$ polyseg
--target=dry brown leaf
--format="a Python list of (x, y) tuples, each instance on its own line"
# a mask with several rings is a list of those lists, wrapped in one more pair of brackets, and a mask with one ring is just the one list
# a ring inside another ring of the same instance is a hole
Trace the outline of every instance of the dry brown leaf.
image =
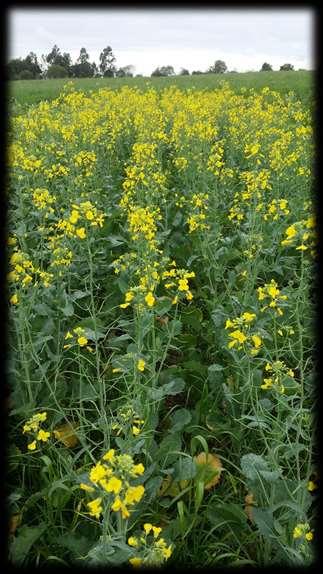
[(18, 513), (16, 514), (15, 514), (10, 517), (9, 526), (9, 530), (10, 534), (14, 534), (18, 526), (20, 526), (22, 519), (22, 513)]
[(254, 497), (252, 493), (248, 493), (245, 497), (245, 504), (246, 502), (245, 509), (244, 509), (247, 516), (250, 521), (253, 522), (253, 507), (255, 506), (255, 502)]
[(73, 423), (68, 423), (58, 426), (53, 432), (55, 437), (67, 447), (72, 448), (78, 444), (79, 440), (75, 431), (78, 426)]
[(172, 481), (171, 475), (167, 475), (163, 480), (159, 488), (158, 493), (159, 496), (165, 496), (176, 497), (181, 491), (185, 489), (189, 482), (188, 480), (183, 480), (178, 482), (176, 481)]
[(207, 455), (204, 451), (198, 455), (194, 457), (194, 459), (198, 466), (206, 466), (212, 476), (213, 472), (214, 474), (211, 479), (206, 482), (204, 488), (208, 490), (215, 486), (219, 483), (221, 475), (222, 469), (223, 469), (222, 464), (220, 460), (217, 456), (210, 453)]

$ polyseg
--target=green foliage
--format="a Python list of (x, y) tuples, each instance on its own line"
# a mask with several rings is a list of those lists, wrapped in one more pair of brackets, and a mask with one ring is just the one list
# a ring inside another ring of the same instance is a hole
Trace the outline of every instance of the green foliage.
[(62, 66), (57, 64), (51, 64), (48, 68), (46, 74), (48, 79), (64, 78), (68, 77), (68, 72), (65, 67)]
[[(18, 82), (10, 90), (23, 90), (11, 110), (9, 158), (10, 192), (8, 199), (8, 328), (10, 351), (7, 369), (10, 388), (7, 491), (10, 522), (10, 560), (14, 565), (40, 567), (52, 564), (103, 567), (167, 565), (192, 567), (293, 565), (302, 566), (312, 564), (317, 480), (312, 440), (315, 368), (313, 349), (315, 230), (312, 200), (312, 143), (310, 73), (268, 72), (264, 74), (225, 74), (229, 81), (222, 83), (216, 73), (173, 78), (125, 78)], [(91, 65), (85, 48), (81, 50), (77, 65), (86, 68)], [(51, 70), (61, 53), (56, 45), (48, 57)], [(103, 73), (107, 72), (111, 49), (102, 54)], [(37, 97), (49, 100), (35, 106)]]

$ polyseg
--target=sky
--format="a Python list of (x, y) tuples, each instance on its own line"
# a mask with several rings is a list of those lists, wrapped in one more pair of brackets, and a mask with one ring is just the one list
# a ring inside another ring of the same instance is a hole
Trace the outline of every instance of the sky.
[(110, 45), (116, 58), (116, 66), (134, 65), (136, 74), (150, 75), (157, 66), (172, 65), (177, 73), (183, 67), (190, 71), (197, 70), (204, 71), (218, 59), (225, 61), (229, 70), (245, 71), (259, 70), (264, 62), (269, 62), (275, 70), (285, 63), (292, 63), (295, 68), (313, 69), (315, 64), (313, 58), (313, 35), (314, 15), (311, 9), (225, 9), (138, 9), (71, 10), (53, 9), (15, 9), (9, 11), (9, 36), (8, 59), (26, 56), (31, 50), (39, 56), (50, 52), (54, 44), (58, 45), (61, 51), (70, 53), (73, 61), (77, 59), (81, 47), (85, 47), (92, 61), (99, 63), (99, 55), (103, 48)]

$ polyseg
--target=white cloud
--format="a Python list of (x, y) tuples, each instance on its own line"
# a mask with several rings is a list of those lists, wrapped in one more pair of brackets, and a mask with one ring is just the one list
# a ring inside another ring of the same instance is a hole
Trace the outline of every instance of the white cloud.
[(270, 10), (233, 9), (177, 10), (166, 9), (160, 10), (139, 9), (133, 10), (63, 10), (47, 9), (13, 9), (10, 13), (10, 33), (9, 57), (23, 57), (32, 50), (39, 55), (49, 52), (55, 42), (63, 51), (70, 52), (73, 59), (77, 59), (81, 46), (86, 47), (92, 61), (98, 61), (101, 50), (110, 44), (117, 58), (117, 65), (134, 64), (137, 73), (149, 74), (159, 65), (173, 65), (176, 71), (181, 67), (204, 70), (217, 59), (224, 59), (229, 68), (241, 71), (248, 69), (258, 69), (264, 61), (269, 61), (276, 69), (284, 62), (291, 62), (297, 67), (313, 68), (312, 53), (313, 34), (312, 30), (313, 14), (310, 9)]

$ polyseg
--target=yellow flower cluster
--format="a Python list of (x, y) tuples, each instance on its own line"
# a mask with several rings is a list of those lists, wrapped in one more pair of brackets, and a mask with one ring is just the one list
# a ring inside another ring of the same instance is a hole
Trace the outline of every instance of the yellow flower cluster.
[(311, 255), (315, 255), (316, 239), (315, 224), (315, 220), (313, 216), (310, 216), (309, 218), (302, 220), (291, 225), (285, 230), (285, 238), (281, 242), (281, 246), (290, 246), (295, 245), (296, 241), (300, 243), (295, 247), (297, 251), (305, 251), (310, 250)]
[(290, 212), (288, 205), (288, 201), (282, 198), (280, 199), (273, 199), (269, 204), (265, 203), (259, 203), (256, 207), (256, 211), (261, 211), (266, 210), (263, 214), (263, 218), (266, 222), (268, 220), (277, 221), (281, 217), (289, 214)]
[(93, 352), (93, 349), (89, 346), (88, 345), (88, 339), (86, 335), (86, 331), (87, 330), (82, 327), (77, 327), (72, 330), (73, 331), (68, 331), (65, 336), (65, 340), (70, 340), (71, 342), (64, 345), (63, 347), (64, 349), (68, 349), (77, 344), (78, 346), (82, 348), (86, 348), (88, 351)]
[(256, 318), (256, 313), (245, 312), (241, 315), (233, 319), (226, 319), (225, 329), (229, 329), (231, 330), (228, 334), (230, 340), (228, 343), (228, 349), (234, 348), (248, 352), (253, 356), (257, 355), (262, 345), (262, 340), (258, 332), (250, 332), (250, 327)]
[[(11, 268), (7, 276), (9, 282), (15, 283), (18, 287), (26, 287), (32, 284), (32, 285), (37, 286), (41, 282), (45, 287), (49, 287), (53, 278), (53, 274), (42, 270), (33, 264), (27, 254), (21, 251), (17, 250), (10, 256), (10, 266)], [(18, 294), (16, 293), (11, 297), (11, 301), (14, 305), (18, 303)]]
[(125, 168), (126, 177), (123, 183), (123, 187), (124, 193), (120, 202), (120, 206), (124, 209), (128, 209), (128, 207), (135, 206), (138, 198), (142, 197), (145, 203), (146, 198), (147, 204), (158, 205), (157, 198), (159, 195), (159, 201), (164, 202), (163, 191), (165, 190), (166, 178), (161, 165), (157, 156), (158, 148), (157, 143), (146, 143), (138, 141), (133, 146), (129, 165)]
[(80, 484), (81, 489), (90, 493), (100, 494), (96, 498), (87, 504), (89, 510), (89, 514), (99, 519), (105, 508), (110, 509), (114, 512), (120, 512), (123, 519), (129, 518), (130, 514), (129, 508), (139, 502), (143, 497), (145, 489), (143, 485), (135, 486), (131, 485), (131, 481), (144, 473), (144, 466), (140, 463), (135, 465), (132, 457), (127, 454), (116, 455), (114, 449), (110, 449), (94, 467), (89, 472), (89, 484), (85, 483)]
[(187, 222), (189, 226), (189, 233), (198, 230), (204, 230), (210, 228), (205, 222), (206, 216), (206, 212), (208, 208), (207, 202), (209, 197), (207, 193), (194, 193), (189, 201), (191, 208), (192, 212), (188, 218)]
[(126, 405), (126, 406), (118, 410), (117, 417), (112, 423), (111, 427), (113, 431), (115, 431), (118, 437), (122, 431), (126, 436), (130, 427), (133, 436), (137, 436), (141, 433), (145, 420), (139, 417), (139, 416), (131, 405)]
[(223, 141), (218, 141), (213, 145), (211, 149), (210, 154), (207, 165), (207, 169), (216, 176), (219, 176), (224, 165), (223, 156), (224, 158), (224, 152)]
[(99, 227), (103, 228), (104, 217), (104, 213), (96, 208), (96, 206), (89, 201), (78, 203), (73, 203), (71, 211), (68, 213), (67, 218), (58, 220), (53, 229), (57, 233), (48, 239), (56, 246), (58, 241), (64, 236), (73, 237), (80, 239), (85, 239), (87, 235), (87, 226)]
[(259, 301), (267, 301), (267, 304), (262, 307), (261, 309), (262, 313), (267, 308), (275, 309), (274, 310), (278, 316), (283, 315), (283, 311), (279, 306), (282, 302), (287, 300), (288, 298), (287, 296), (281, 293), (277, 283), (273, 278), (268, 284), (264, 284), (262, 287), (258, 287), (257, 292)]
[[(61, 246), (57, 246), (59, 247), (54, 247), (52, 251), (52, 260), (50, 264), (51, 267), (68, 267), (71, 263), (73, 258), (73, 254), (72, 250), (67, 247)], [(59, 275), (61, 275), (61, 271), (59, 271)]]
[(293, 531), (293, 539), (297, 539), (305, 537), (306, 541), (312, 541), (314, 536), (309, 524), (307, 523), (300, 523), (295, 526), (295, 527)]
[(36, 450), (37, 446), (37, 442), (47, 442), (50, 437), (51, 433), (41, 428), (41, 423), (45, 422), (47, 418), (47, 412), (41, 412), (34, 415), (24, 424), (23, 429), (23, 434), (28, 433), (33, 435), (34, 440), (27, 445), (28, 450), (32, 451)]
[(73, 156), (73, 161), (76, 166), (82, 169), (82, 173), (85, 177), (89, 177), (93, 173), (93, 169), (92, 169), (96, 161), (96, 154), (92, 151), (83, 151), (83, 150)]
[(157, 221), (161, 219), (160, 208), (152, 209), (148, 207), (135, 207), (130, 206), (127, 215), (129, 230), (132, 236), (132, 240), (135, 241), (142, 239), (150, 243), (151, 246), (154, 247), (153, 239), (155, 238), (157, 230)]
[(62, 164), (58, 163), (56, 164), (52, 164), (50, 168), (43, 169), (46, 179), (49, 181), (53, 180), (54, 178), (58, 178), (67, 176), (71, 170), (66, 166)]
[(34, 205), (40, 210), (46, 210), (45, 218), (50, 213), (54, 213), (54, 209), (50, 206), (56, 201), (56, 197), (50, 194), (46, 188), (35, 188), (32, 192), (32, 197)]
[(172, 544), (167, 545), (167, 544), (164, 538), (159, 536), (163, 529), (161, 527), (157, 527), (148, 522), (143, 525), (143, 533), (141, 533), (136, 536), (130, 536), (128, 539), (128, 545), (135, 549), (136, 553), (134, 557), (130, 558), (129, 562), (132, 566), (136, 567), (145, 566), (143, 567), (154, 566), (159, 567), (167, 560), (170, 558), (173, 548)]
[(288, 368), (283, 361), (278, 360), (272, 363), (267, 363), (265, 366), (265, 371), (268, 376), (263, 379), (264, 382), (261, 386), (262, 389), (267, 390), (274, 388), (281, 393), (285, 393), (285, 388), (282, 382), (283, 379), (287, 376), (294, 378), (294, 371)]

